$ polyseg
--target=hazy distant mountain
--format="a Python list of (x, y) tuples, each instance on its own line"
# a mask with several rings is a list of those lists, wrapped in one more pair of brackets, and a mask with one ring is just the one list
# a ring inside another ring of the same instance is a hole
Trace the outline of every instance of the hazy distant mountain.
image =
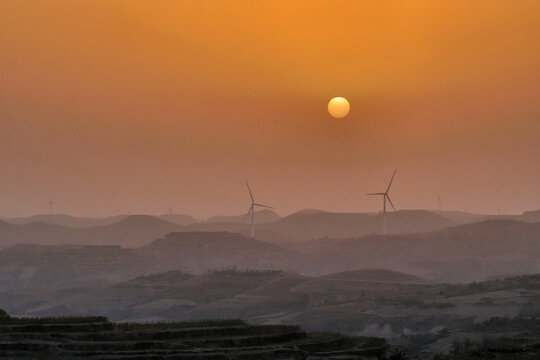
[(164, 214), (159, 216), (158, 217), (158, 218), (171, 222), (182, 225), (187, 225), (195, 223), (197, 223), (196, 219), (188, 215), (180, 214)]
[(390, 235), (385, 236), (377, 235), (351, 239), (318, 239), (296, 245), (296, 249), (310, 256), (319, 257), (320, 268), (327, 272), (334, 271), (344, 271), (356, 268), (383, 268), (406, 272), (428, 278), (447, 281), (469, 281), (485, 279), (494, 276), (536, 272), (540, 271), (540, 223), (527, 223), (508, 220), (504, 221), (487, 221), (453, 227), (438, 231), (425, 233)]
[(540, 210), (536, 210), (532, 211), (526, 211), (520, 215), (492, 215), (486, 216), (481, 220), (513, 220), (527, 222), (532, 223), (536, 222), (540, 222)]
[(54, 244), (60, 239), (70, 238), (73, 231), (76, 231), (76, 229), (58, 225), (53, 225), (39, 222), (35, 222), (27, 224), (18, 225), (9, 223), (5, 221), (0, 221), (0, 247), (4, 247), (21, 243)]
[(30, 244), (20, 244), (0, 249), (0, 288), (43, 287), (49, 288), (91, 286), (95, 285), (100, 286), (131, 278), (137, 275), (153, 270), (155, 262), (153, 258), (144, 257), (135, 249), (128, 249), (117, 246), (71, 245), (61, 245), (49, 246)]
[[(240, 215), (230, 216), (215, 216), (205, 220), (204, 223), (249, 223), (250, 219), (246, 218), (245, 214)], [(276, 221), (282, 218), (278, 214), (271, 210), (267, 209), (262, 209), (264, 210), (255, 211), (255, 215), (254, 217), (255, 223), (267, 223)]]
[[(330, 237), (336, 238), (357, 237), (380, 233), (382, 229), (382, 214), (372, 213), (334, 213), (321, 210), (305, 209), (271, 222), (265, 222), (256, 226), (256, 238), (267, 241), (285, 243), (310, 240), (315, 238)], [(406, 233), (423, 232), (437, 230), (462, 223), (429, 211), (417, 210), (402, 210), (397, 213), (387, 213), (388, 227), (388, 233)], [(215, 217), (205, 222), (192, 224), (186, 227), (184, 231), (221, 231), (236, 232), (248, 235), (250, 230), (249, 223), (233, 222), (221, 222), (219, 217)]]
[[(358, 237), (380, 233), (382, 229), (383, 218), (382, 214), (320, 212), (302, 212), (293, 214), (273, 223), (265, 224), (258, 227), (259, 230), (265, 230), (282, 236), (284, 241), (303, 241), (315, 238), (328, 237), (340, 238), (351, 237)], [(431, 231), (455, 225), (456, 222), (432, 212), (420, 210), (402, 210), (397, 213), (392, 212), (387, 213), (388, 233), (407, 233)]]
[(306, 208), (308, 209), (302, 209), (290, 215), (299, 214), (307, 214), (324, 213), (328, 213), (328, 211), (319, 209), (312, 209)]
[(224, 232), (222, 231), (231, 232), (245, 234), (249, 234), (250, 230), (250, 224), (244, 223), (236, 223), (204, 222), (198, 222), (186, 226), (182, 231), (189, 232), (195, 232), (199, 231), (204, 232)]
[(168, 233), (181, 230), (183, 226), (171, 222), (146, 215), (132, 215), (120, 221), (112, 224), (99, 227), (80, 229), (80, 242), (95, 244), (116, 244), (128, 247), (137, 247), (147, 244), (153, 240), (163, 236)]
[(22, 243), (49, 244), (47, 245), (60, 244), (111, 245), (122, 245), (128, 247), (135, 247), (150, 243), (154, 239), (161, 237), (170, 232), (182, 230), (182, 226), (177, 224), (153, 217), (144, 215), (132, 215), (112, 224), (81, 228), (74, 228), (37, 222), (19, 225), (0, 222), (0, 247)]
[(248, 237), (237, 233), (219, 232), (179, 232), (169, 234), (140, 249), (143, 254), (154, 256), (163, 270), (180, 270), (188, 272), (203, 272), (207, 270), (235, 267), (243, 269), (291, 269), (308, 265), (306, 257), (291, 250), (285, 249), (270, 243)]
[(453, 221), (457, 224), (463, 224), (475, 222), (480, 220), (485, 219), (486, 215), (484, 214), (470, 213), (462, 211), (435, 211), (435, 213), (449, 219)]
[(127, 217), (129, 215), (120, 215), (102, 218), (80, 217), (62, 214), (40, 214), (27, 217), (22, 217), (5, 219), (5, 221), (14, 224), (28, 224), (34, 222), (40, 222), (48, 224), (60, 225), (79, 228), (80, 227), (90, 227), (111, 224), (119, 221)]
[(532, 211), (526, 211), (522, 214), (520, 219), (518, 220), (529, 222), (540, 222), (540, 210), (536, 210)]

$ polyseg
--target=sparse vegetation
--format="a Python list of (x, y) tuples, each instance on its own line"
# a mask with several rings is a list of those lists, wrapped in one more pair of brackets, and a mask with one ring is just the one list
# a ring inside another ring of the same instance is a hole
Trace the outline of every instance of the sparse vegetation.
[(209, 270), (207, 274), (214, 276), (244, 276), (255, 277), (259, 276), (263, 277), (272, 276), (277, 276), (283, 274), (283, 270), (268, 270), (246, 269), (240, 269), (235, 266), (226, 268)]
[(179, 329), (188, 328), (216, 327), (239, 326), (247, 326), (244, 321), (237, 319), (231, 319), (229, 320), (213, 320), (195, 321), (173, 322), (150, 322), (146, 323), (134, 322), (121, 322), (115, 324), (115, 328), (122, 331), (145, 330)]
[(477, 324), (475, 324), (468, 328), (468, 330), (480, 332), (490, 331), (495, 332), (525, 331), (528, 330), (540, 330), (540, 319), (528, 318), (516, 318), (498, 317), (494, 317), (487, 320)]
[(391, 304), (399, 306), (408, 307), (415, 307), (421, 309), (438, 309), (440, 310), (455, 307), (455, 305), (451, 303), (447, 302), (425, 302), (417, 297), (410, 297), (406, 298), (384, 299), (378, 299), (377, 302), (385, 304)]
[[(167, 357), (176, 358), (227, 359), (258, 359), (323, 357), (329, 359), (346, 355), (364, 354), (381, 358), (387, 348), (384, 339), (348, 337), (338, 334), (306, 334), (298, 326), (280, 325), (271, 325), (251, 326), (240, 320), (212, 320), (191, 322), (143, 323), (119, 323), (106, 329), (89, 327), (82, 329), (77, 322), (87, 320), (90, 326), (95, 319), (103, 319), (99, 317), (67, 317), (56, 318), (25, 319), (40, 323), (28, 333), (24, 327), (12, 332), (0, 332), (0, 358), (22, 357), (27, 358), (92, 358), (96, 356), (110, 358), (133, 358), (150, 359)], [(64, 325), (58, 332), (58, 320)]]
[(0, 317), (0, 325), (12, 325), (41, 324), (67, 324), (90, 323), (99, 323), (108, 322), (107, 317), (97, 316), (74, 317), (70, 316), (60, 316), (58, 317)]

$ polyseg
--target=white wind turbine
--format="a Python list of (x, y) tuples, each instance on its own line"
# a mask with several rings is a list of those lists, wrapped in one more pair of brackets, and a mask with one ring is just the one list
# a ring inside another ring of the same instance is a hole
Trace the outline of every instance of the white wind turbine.
[(367, 195), (383, 196), (383, 234), (386, 235), (387, 231), (386, 209), (386, 200), (388, 200), (393, 209), (396, 213), (397, 215), (397, 211), (394, 206), (388, 194), (397, 170), (395, 170), (392, 176), (389, 184), (385, 192), (377, 193), (368, 193)]
[(251, 215), (251, 237), (254, 238), (254, 233), (255, 235), (254, 228), (254, 217), (255, 207), (259, 207), (266, 208), (274, 209), (276, 208), (270, 206), (257, 203), (255, 201), (248, 182), (246, 180), (246, 183), (249, 193), (251, 200), (251, 205), (246, 215), (246, 217), (250, 215)]

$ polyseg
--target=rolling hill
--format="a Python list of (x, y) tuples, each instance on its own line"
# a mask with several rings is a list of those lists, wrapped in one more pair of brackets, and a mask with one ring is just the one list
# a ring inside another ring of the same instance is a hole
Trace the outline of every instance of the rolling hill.
[(121, 245), (127, 247), (137, 247), (148, 243), (157, 238), (161, 237), (170, 232), (182, 230), (182, 226), (168, 221), (145, 215), (132, 215), (114, 223), (106, 225), (81, 228), (75, 228), (59, 225), (54, 225), (38, 222), (18, 225), (0, 222), (0, 247), (18, 244), (32, 243), (45, 245), (66, 244), (107, 245)]
[(77, 228), (99, 226), (111, 224), (119, 221), (127, 217), (129, 215), (120, 215), (100, 218), (84, 217), (80, 217), (62, 214), (40, 214), (31, 216), (5, 219), (6, 222), (13, 224), (29, 224), (35, 222), (39, 222), (47, 224), (64, 226)]
[(164, 214), (159, 216), (158, 217), (158, 218), (181, 225), (187, 225), (199, 222), (196, 219), (191, 216), (182, 214)]
[[(38, 222), (55, 225), (60, 225), (77, 228), (100, 226), (112, 224), (122, 220), (130, 216), (131, 215), (120, 215), (105, 217), (81, 217), (62, 214), (39, 214), (34, 216), (0, 219), (12, 224), (30, 224), (28, 223)], [(179, 214), (162, 214), (164, 215), (155, 216), (160, 219), (182, 225), (186, 225), (194, 223), (198, 221), (189, 215)]]
[(540, 223), (528, 223), (509, 220), (487, 221), (457, 226), (437, 231), (422, 233), (390, 235), (385, 236), (375, 235), (358, 238), (342, 239), (319, 239), (297, 244), (293, 248), (309, 256), (319, 258), (320, 268), (326, 271), (344, 271), (360, 268), (381, 268), (405, 272), (431, 279), (456, 282), (480, 280), (495, 276), (536, 272), (540, 271)]
[[(306, 241), (316, 238), (330, 237), (334, 238), (357, 237), (380, 233), (383, 219), (382, 214), (350, 213), (315, 212), (299, 212), (283, 218), (275, 222), (261, 225), (257, 229), (281, 235), (283, 241), (290, 242)], [(457, 225), (454, 221), (431, 212), (419, 210), (403, 210), (396, 213), (387, 213), (388, 233), (412, 233), (438, 230), (450, 226)]]
[(309, 266), (309, 258), (294, 251), (282, 248), (276, 245), (236, 233), (220, 232), (177, 232), (168, 234), (163, 238), (156, 240), (140, 249), (142, 253), (155, 257), (162, 270), (181, 270), (193, 273), (199, 273), (209, 270), (236, 267), (243, 269), (281, 269), (286, 270), (305, 266)]
[(526, 211), (524, 212), (520, 215), (491, 215), (483, 217), (482, 220), (511, 220), (527, 222), (531, 223), (540, 222), (540, 210), (535, 210), (531, 211)]
[[(249, 223), (250, 221), (244, 213), (240, 215), (230, 216), (215, 216), (205, 220), (204, 223)], [(274, 222), (282, 218), (278, 214), (271, 210), (267, 209), (262, 209), (264, 210), (255, 211), (254, 221), (258, 224)]]

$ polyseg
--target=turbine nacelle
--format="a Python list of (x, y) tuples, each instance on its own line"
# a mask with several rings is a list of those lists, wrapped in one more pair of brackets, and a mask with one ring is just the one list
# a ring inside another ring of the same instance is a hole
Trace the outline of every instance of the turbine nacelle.
[(251, 200), (251, 205), (244, 219), (244, 223), (246, 219), (246, 218), (251, 215), (251, 236), (253, 239), (254, 235), (254, 218), (255, 208), (258, 207), (264, 208), (275, 209), (275, 208), (271, 206), (258, 203), (255, 202), (253, 195), (248, 182), (246, 180), (246, 184)]
[(387, 188), (385, 192), (373, 193), (369, 193), (366, 195), (371, 196), (382, 196), (383, 198), (383, 234), (386, 234), (386, 203), (387, 199), (388, 201), (392, 207), (395, 213), (399, 216), (399, 215), (395, 207), (388, 194), (394, 179), (397, 169), (396, 169), (393, 174)]

